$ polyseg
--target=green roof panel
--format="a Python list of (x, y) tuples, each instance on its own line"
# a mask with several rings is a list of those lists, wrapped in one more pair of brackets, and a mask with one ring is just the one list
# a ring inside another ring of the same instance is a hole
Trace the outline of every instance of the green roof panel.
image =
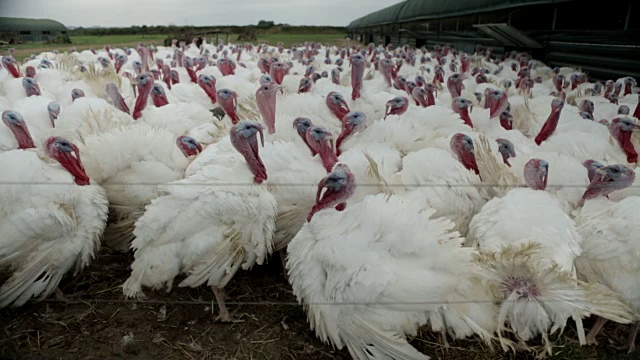
[(495, 11), (522, 6), (555, 3), (576, 0), (408, 0), (370, 14), (355, 20), (347, 26), (350, 28), (356, 28), (372, 26), (396, 22), (405, 22), (438, 18), (470, 15), (478, 13)]
[(410, 0), (402, 9), (396, 21), (406, 22), (410, 21), (445, 17), (462, 16), (485, 12), (491, 12), (516, 7), (531, 5), (554, 3), (564, 1), (552, 0), (459, 0), (453, 1), (431, 0)]
[(66, 31), (67, 29), (62, 23), (49, 19), (36, 19), (22, 18), (0, 17), (0, 31), (49, 31), (53, 30), (62, 31)]
[(369, 14), (365, 16), (355, 20), (348, 25), (348, 28), (356, 28), (360, 27), (381, 25), (395, 22), (402, 8), (408, 1), (403, 1), (398, 3)]

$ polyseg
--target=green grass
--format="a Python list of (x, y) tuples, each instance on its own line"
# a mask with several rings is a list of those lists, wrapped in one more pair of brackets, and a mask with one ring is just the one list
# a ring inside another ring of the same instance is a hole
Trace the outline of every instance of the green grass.
[(163, 45), (164, 39), (168, 36), (164, 35), (115, 35), (111, 36), (70, 36), (72, 44), (58, 44), (36, 43), (17, 44), (13, 46), (16, 50), (15, 56), (20, 62), (23, 58), (32, 54), (37, 54), (41, 52), (56, 49), (60, 51), (64, 51), (74, 47), (79, 51), (91, 48), (101, 48), (105, 45), (109, 45), (113, 47), (135, 46), (140, 41), (147, 43), (152, 41), (156, 41), (157, 45)]
[[(155, 41), (157, 45), (162, 45), (167, 35), (114, 35), (110, 36), (71, 36), (72, 44), (56, 44), (36, 43), (20, 44), (12, 46), (16, 49), (15, 57), (20, 61), (31, 54), (37, 54), (41, 52), (56, 49), (60, 51), (64, 51), (74, 47), (79, 51), (91, 48), (101, 48), (105, 45), (110, 45), (113, 47), (135, 46), (140, 41), (147, 43)], [(342, 45), (347, 34), (339, 33), (331, 34), (259, 34), (257, 38), (257, 42), (262, 42), (267, 41), (270, 45), (274, 46), (279, 42), (283, 42), (285, 47), (289, 47), (295, 44), (301, 44), (306, 41), (319, 42), (323, 44), (333, 44)], [(230, 34), (229, 39), (233, 42), (237, 42), (238, 34)], [(226, 41), (226, 34), (220, 34), (219, 38)]]

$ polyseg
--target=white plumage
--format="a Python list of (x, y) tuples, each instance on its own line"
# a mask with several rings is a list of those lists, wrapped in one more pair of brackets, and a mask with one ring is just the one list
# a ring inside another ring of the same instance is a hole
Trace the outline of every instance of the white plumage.
[[(405, 334), (415, 334), (418, 326), (426, 323), (430, 316), (434, 314), (472, 273), (471, 256), (474, 250), (460, 247), (462, 240), (452, 229), (454, 224), (444, 219), (429, 219), (435, 212), (414, 201), (384, 194), (367, 196), (362, 203), (351, 204), (341, 213), (331, 209), (318, 212), (310, 222), (306, 223), (288, 247), (288, 268), (289, 278), (298, 301), (304, 304), (312, 328), (320, 339), (339, 348), (346, 346), (354, 359), (428, 359), (406, 343)], [(487, 311), (477, 314), (465, 314), (470, 318), (477, 316), (487, 319)], [(480, 325), (476, 331), (486, 333)]]
[[(229, 167), (209, 165), (190, 177), (158, 187), (163, 195), (152, 201), (141, 218), (136, 222), (134, 233), (136, 237), (132, 244), (135, 251), (135, 257), (130, 278), (124, 283), (124, 294), (129, 297), (141, 295), (142, 286), (157, 288), (165, 286), (170, 290), (174, 279), (181, 272), (189, 275), (178, 285), (196, 287), (206, 283), (217, 290), (223, 288), (239, 268), (248, 269), (257, 264), (262, 264), (273, 249), (273, 234), (277, 209), (276, 201), (263, 185), (252, 185), (253, 176), (239, 154), (236, 163)], [(221, 309), (221, 319), (229, 322), (228, 313), (223, 314), (226, 309)]]
[(54, 163), (39, 158), (37, 153), (32, 151), (13, 150), (8, 152), (0, 153), (0, 168), (12, 170), (0, 173), (0, 267), (12, 269), (13, 274), (0, 288), (0, 308), (10, 305), (20, 306), (34, 296), (41, 300), (53, 293), (63, 276), (72, 269), (76, 273), (88, 265), (100, 247), (100, 238), (107, 219), (108, 203), (104, 190), (96, 185), (79, 186), (74, 184), (72, 176), (65, 170)]

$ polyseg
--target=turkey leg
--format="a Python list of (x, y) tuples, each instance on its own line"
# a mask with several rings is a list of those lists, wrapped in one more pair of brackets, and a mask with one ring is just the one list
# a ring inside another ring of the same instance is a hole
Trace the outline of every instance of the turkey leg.
[(607, 319), (599, 316), (597, 320), (590, 331), (586, 337), (586, 344), (589, 345), (598, 345), (596, 338), (597, 335), (608, 320)]
[(286, 247), (278, 252), (281, 260), (283, 271), (283, 275), (286, 281), (287, 280), (288, 282), (288, 274), (286, 266), (286, 258), (287, 254)]
[(211, 288), (214, 295), (216, 299), (219, 309), (219, 315), (214, 320), (224, 322), (231, 322), (230, 313), (226, 307), (225, 302), (226, 294), (222, 288), (218, 288), (212, 285)]
[(635, 351), (635, 342), (637, 334), (640, 328), (640, 321), (636, 321), (632, 326), (631, 330), (630, 331), (627, 343), (628, 353), (631, 353)]

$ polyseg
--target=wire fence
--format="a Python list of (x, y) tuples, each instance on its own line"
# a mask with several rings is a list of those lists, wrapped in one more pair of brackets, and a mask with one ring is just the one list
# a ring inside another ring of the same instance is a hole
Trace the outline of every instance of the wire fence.
[[(180, 300), (126, 299), (122, 298), (118, 299), (85, 298), (73, 299), (66, 299), (49, 298), (41, 301), (47, 303), (84, 304), (90, 303), (113, 304), (137, 304), (160, 305), (168, 304), (183, 305), (208, 305), (215, 304), (215, 300)], [(406, 302), (352, 302), (348, 301), (342, 302), (311, 302), (305, 301), (303, 305), (316, 306), (397, 306), (420, 305), (431, 305), (440, 306), (462, 304), (486, 304), (511, 303), (522, 302), (518, 299), (506, 299), (498, 301), (492, 300), (436, 301)], [(292, 301), (225, 301), (225, 305), (246, 306), (302, 306), (303, 304), (298, 302)], [(568, 299), (552, 299), (546, 298), (541, 302), (548, 303), (559, 303), (563, 304), (572, 303), (585, 303), (585, 301), (572, 300)], [(640, 299), (640, 298), (625, 299), (631, 302)], [(618, 301), (612, 297), (611, 301)], [(532, 299), (525, 299), (528, 301)]]
[[(262, 184), (257, 184), (253, 182), (154, 182), (110, 182), (107, 184), (91, 184), (101, 186), (106, 188), (112, 186), (215, 186), (219, 187), (224, 186), (245, 186), (249, 187), (254, 186), (295, 187), (302, 187), (317, 186), (319, 183), (272, 183), (267, 181)], [(496, 184), (471, 184), (467, 183), (463, 184), (447, 183), (373, 183), (362, 182), (357, 184), (358, 187), (378, 187), (383, 186), (393, 188), (429, 187), (440, 188), (512, 188), (528, 187), (525, 183), (512, 185)], [(67, 182), (50, 182), (28, 181), (0, 181), (0, 186), (22, 186), (26, 185), (41, 186), (74, 186), (74, 184)], [(588, 184), (547, 184), (546, 188), (562, 189), (563, 188), (586, 188)], [(639, 188), (640, 184), (635, 184), (625, 188)]]

